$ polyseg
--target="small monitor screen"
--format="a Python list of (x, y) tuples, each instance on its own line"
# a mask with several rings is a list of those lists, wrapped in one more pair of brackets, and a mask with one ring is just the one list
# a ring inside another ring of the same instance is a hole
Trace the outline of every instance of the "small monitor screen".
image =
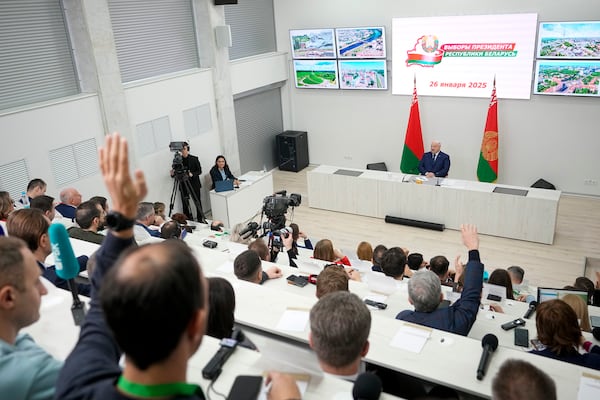
[(568, 294), (574, 294), (581, 297), (588, 305), (588, 294), (586, 291), (580, 290), (557, 289), (555, 288), (538, 288), (538, 304), (545, 301), (552, 300), (561, 299)]

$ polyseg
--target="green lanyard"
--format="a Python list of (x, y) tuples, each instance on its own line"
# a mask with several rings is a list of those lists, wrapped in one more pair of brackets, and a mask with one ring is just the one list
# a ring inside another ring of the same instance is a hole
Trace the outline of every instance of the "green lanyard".
[(162, 397), (181, 395), (185, 395), (190, 396), (194, 394), (202, 393), (201, 389), (198, 385), (181, 382), (161, 384), (151, 385), (140, 384), (131, 382), (122, 376), (120, 376), (118, 382), (117, 387), (124, 393), (128, 395), (145, 398)]

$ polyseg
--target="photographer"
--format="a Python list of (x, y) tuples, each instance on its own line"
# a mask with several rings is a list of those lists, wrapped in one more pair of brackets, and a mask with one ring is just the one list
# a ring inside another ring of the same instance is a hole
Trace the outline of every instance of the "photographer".
[[(177, 160), (177, 156), (175, 157), (172, 170), (171, 168), (171, 177), (175, 177), (176, 173), (185, 173), (189, 179), (192, 190), (201, 207), (201, 200), (200, 194), (201, 184), (199, 176), (202, 172), (202, 170), (198, 157), (194, 156), (189, 153), (190, 147), (187, 142), (183, 142), (183, 148), (181, 151), (181, 162), (180, 166), (175, 160)], [(193, 220), (193, 215), (189, 207), (188, 199), (191, 195), (187, 191), (185, 185), (181, 185), (180, 189), (182, 197), (183, 212), (189, 220)], [(197, 210), (197, 220), (200, 222), (204, 222), (203, 214), (201, 210)]]

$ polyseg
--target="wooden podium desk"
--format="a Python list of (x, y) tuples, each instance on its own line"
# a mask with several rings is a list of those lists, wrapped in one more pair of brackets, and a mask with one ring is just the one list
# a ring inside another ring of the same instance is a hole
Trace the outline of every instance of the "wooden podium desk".
[[(479, 233), (548, 244), (552, 244), (554, 236), (560, 191), (521, 187), (452, 179), (441, 179), (421, 184), (414, 183), (415, 176), (392, 172), (346, 168), (322, 165), (307, 173), (309, 206), (316, 208), (380, 218), (384, 218), (386, 215), (441, 224), (450, 229), (459, 229), (462, 223), (471, 223), (477, 225)], [(494, 193), (495, 188), (528, 192), (524, 196), (512, 194)], [(356, 176), (340, 174), (346, 171), (354, 172)]]
[(271, 172), (257, 172), (251, 171), (237, 178), (246, 182), (240, 182), (240, 188), (232, 191), (218, 192), (214, 190), (210, 190), (210, 200), (213, 220), (220, 220), (228, 227), (233, 228), (236, 224), (244, 222), (251, 218), (262, 209), (263, 201), (265, 197), (273, 194), (273, 178)]

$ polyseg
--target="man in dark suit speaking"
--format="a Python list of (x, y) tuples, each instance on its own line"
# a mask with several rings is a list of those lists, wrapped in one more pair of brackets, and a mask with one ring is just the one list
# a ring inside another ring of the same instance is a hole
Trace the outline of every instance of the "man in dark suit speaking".
[(440, 151), (441, 147), (441, 142), (433, 140), (431, 144), (431, 151), (424, 153), (419, 163), (418, 168), (421, 174), (427, 177), (446, 177), (448, 174), (450, 166), (450, 159), (449, 155)]

